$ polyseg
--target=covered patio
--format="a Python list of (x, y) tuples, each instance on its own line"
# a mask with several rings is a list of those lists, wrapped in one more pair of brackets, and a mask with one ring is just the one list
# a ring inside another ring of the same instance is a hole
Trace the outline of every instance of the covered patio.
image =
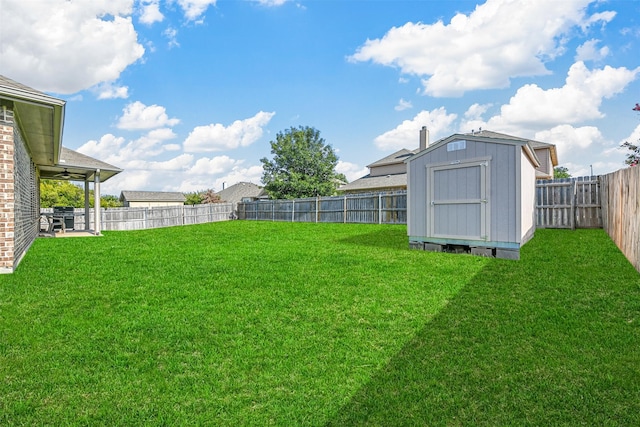
[[(84, 231), (100, 236), (100, 184), (118, 173), (121, 169), (63, 147), (62, 142), (66, 102), (15, 81), (5, 76), (0, 76), (0, 273), (12, 273), (40, 233), (39, 224), (41, 218), (39, 185), (42, 179), (62, 179), (83, 182), (85, 187)], [(95, 210), (92, 231), (89, 215), (89, 195), (91, 182), (95, 193)]]
[[(57, 235), (68, 237), (76, 236), (101, 235), (100, 203), (101, 194), (99, 185), (122, 171), (122, 169), (65, 147), (61, 147), (59, 162), (55, 165), (40, 165), (40, 179), (61, 180), (82, 182), (84, 187), (84, 230), (78, 230), (74, 229), (72, 233), (66, 233), (63, 215), (54, 213), (44, 214), (49, 222), (48, 235), (56, 236), (52, 227), (61, 223), (63, 233)], [(91, 217), (90, 192), (92, 182), (94, 193), (93, 230), (91, 226)]]

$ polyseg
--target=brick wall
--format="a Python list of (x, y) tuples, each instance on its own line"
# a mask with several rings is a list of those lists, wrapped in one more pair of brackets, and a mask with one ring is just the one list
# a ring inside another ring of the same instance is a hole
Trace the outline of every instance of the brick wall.
[(15, 165), (14, 179), (15, 199), (15, 238), (14, 259), (19, 262), (20, 258), (24, 255), (29, 247), (37, 237), (39, 232), (39, 189), (37, 169), (30, 156), (20, 133), (17, 127), (14, 127), (14, 147), (15, 155), (14, 159)]
[(9, 272), (13, 271), (29, 247), (38, 235), (39, 228), (39, 194), (37, 170), (29, 155), (18, 127), (14, 123), (12, 110), (1, 110), (0, 115), (0, 272)]
[(13, 188), (14, 184), (14, 131), (13, 116), (11, 110), (5, 110), (1, 113), (0, 120), (0, 272), (11, 272), (14, 267), (15, 213), (14, 209), (15, 201)]

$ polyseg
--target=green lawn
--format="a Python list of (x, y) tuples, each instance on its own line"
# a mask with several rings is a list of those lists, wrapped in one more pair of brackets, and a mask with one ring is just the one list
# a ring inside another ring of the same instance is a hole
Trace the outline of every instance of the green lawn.
[(640, 425), (640, 277), (602, 230), (538, 230), (535, 238), (522, 249), (520, 262), (408, 250), (406, 227), (350, 224), (301, 224), (236, 221), (135, 232), (106, 232), (104, 238), (37, 239), (15, 274), (0, 276), (0, 425), (337, 425)]

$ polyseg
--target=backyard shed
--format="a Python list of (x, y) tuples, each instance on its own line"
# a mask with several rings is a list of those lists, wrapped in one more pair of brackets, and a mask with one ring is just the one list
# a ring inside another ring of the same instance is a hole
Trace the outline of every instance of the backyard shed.
[(408, 177), (407, 210), (407, 219), (410, 247), (420, 249), (439, 251), (468, 251), (475, 254), (519, 260), (520, 247), (533, 237), (535, 229), (535, 190), (536, 170), (540, 163), (528, 140), (488, 131), (466, 134), (455, 134), (434, 143), (406, 160)]

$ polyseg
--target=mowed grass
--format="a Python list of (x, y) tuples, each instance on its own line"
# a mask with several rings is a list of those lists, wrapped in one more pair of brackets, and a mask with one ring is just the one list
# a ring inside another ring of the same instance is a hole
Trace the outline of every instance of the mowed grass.
[(0, 424), (5, 425), (475, 425), (580, 425), (640, 425), (640, 277), (602, 230), (542, 230), (523, 248), (521, 262), (408, 250), (406, 227), (347, 224), (300, 224), (236, 221), (135, 232), (107, 232), (103, 238), (37, 240), (14, 275), (0, 276)]

